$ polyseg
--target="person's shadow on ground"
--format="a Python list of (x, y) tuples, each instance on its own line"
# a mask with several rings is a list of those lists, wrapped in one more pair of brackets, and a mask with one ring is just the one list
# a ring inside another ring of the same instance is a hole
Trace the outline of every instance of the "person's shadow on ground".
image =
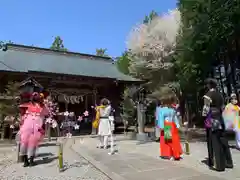
[(57, 143), (43, 143), (39, 145), (39, 149), (41, 147), (46, 147), (57, 146)]
[(38, 153), (35, 158), (43, 158), (51, 156), (55, 156), (54, 155), (53, 153)]
[(208, 158), (206, 156), (205, 159), (201, 161), (202, 163), (206, 165), (209, 169), (209, 170), (216, 171), (217, 171), (214, 167), (210, 167), (208, 163)]
[(66, 171), (72, 168), (80, 168), (85, 167), (86, 168), (86, 172), (88, 168), (91, 167), (89, 163), (87, 162), (75, 162), (71, 164), (65, 163), (63, 167), (62, 172)]
[(240, 147), (239, 149), (236, 145), (229, 145), (230, 150), (231, 149), (234, 149), (240, 151)]
[(201, 163), (206, 164), (204, 165), (208, 166), (208, 158), (206, 156), (205, 159), (201, 160)]
[(51, 153), (40, 153), (36, 155), (36, 159), (37, 158), (34, 162), (35, 165), (48, 164), (52, 162), (57, 159), (58, 159), (58, 157)]

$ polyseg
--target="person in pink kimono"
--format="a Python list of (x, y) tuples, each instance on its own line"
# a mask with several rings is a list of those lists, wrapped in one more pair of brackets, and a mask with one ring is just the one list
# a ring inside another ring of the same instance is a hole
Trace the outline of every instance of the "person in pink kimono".
[(33, 93), (31, 100), (27, 108), (25, 116), (23, 120), (23, 122), (20, 128), (20, 154), (22, 157), (24, 164), (23, 166), (25, 167), (34, 165), (34, 159), (35, 153), (39, 143), (43, 138), (44, 136), (43, 123), (44, 117), (48, 115), (48, 110), (45, 105), (41, 102), (41, 98), (39, 94), (37, 93)]

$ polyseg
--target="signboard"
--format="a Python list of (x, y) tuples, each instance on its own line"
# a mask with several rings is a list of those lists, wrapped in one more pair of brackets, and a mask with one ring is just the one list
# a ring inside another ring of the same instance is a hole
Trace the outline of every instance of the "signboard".
[(72, 96), (64, 95), (52, 95), (54, 99), (55, 99), (59, 102), (61, 102), (73, 104), (78, 104), (84, 101), (84, 100), (83, 96), (79, 96), (71, 95)]

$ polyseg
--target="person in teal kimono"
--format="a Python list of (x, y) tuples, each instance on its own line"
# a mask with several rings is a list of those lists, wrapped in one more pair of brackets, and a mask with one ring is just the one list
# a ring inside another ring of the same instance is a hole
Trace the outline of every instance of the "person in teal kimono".
[(161, 101), (163, 102), (162, 107), (159, 108), (157, 112), (158, 112), (157, 117), (158, 122), (158, 126), (160, 129), (160, 157), (164, 159), (168, 159), (179, 160), (182, 154), (182, 148), (180, 143), (180, 139), (178, 129), (180, 127), (178, 118), (176, 110), (171, 106), (174, 102), (174, 98), (168, 97)]

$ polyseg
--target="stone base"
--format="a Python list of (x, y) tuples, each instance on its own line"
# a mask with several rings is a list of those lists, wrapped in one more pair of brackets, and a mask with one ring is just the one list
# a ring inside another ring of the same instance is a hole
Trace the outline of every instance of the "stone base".
[(137, 136), (136, 132), (128, 132), (127, 135), (126, 135), (128, 139), (132, 140), (136, 140), (136, 134)]
[(140, 133), (142, 134), (137, 134), (136, 137), (137, 140), (140, 141), (148, 141), (149, 139), (148, 134), (146, 133)]

